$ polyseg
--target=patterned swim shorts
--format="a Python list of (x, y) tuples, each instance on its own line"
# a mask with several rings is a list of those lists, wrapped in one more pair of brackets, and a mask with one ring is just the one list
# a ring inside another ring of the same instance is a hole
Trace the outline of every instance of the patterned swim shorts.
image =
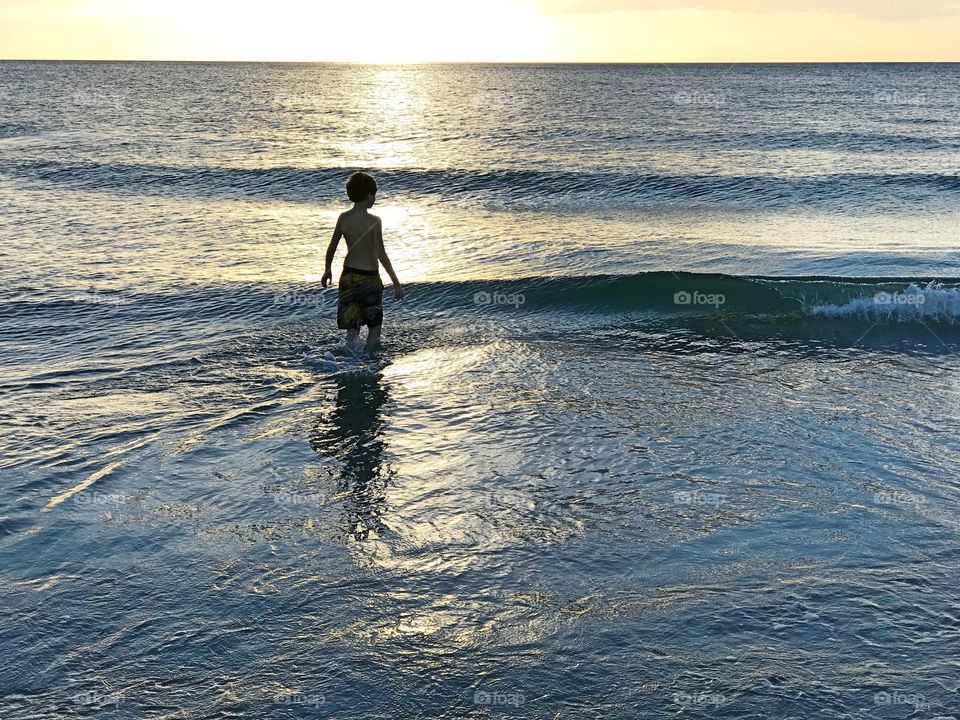
[(383, 320), (382, 303), (383, 285), (378, 272), (351, 268), (344, 266), (338, 285), (338, 299), (337, 322), (339, 329), (359, 329), (363, 325), (373, 328), (381, 325)]

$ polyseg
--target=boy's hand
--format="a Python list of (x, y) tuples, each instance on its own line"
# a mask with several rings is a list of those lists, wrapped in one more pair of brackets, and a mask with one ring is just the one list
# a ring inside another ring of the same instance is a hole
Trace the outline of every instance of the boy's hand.
[(321, 286), (325, 288), (331, 282), (332, 278), (332, 274), (330, 270), (326, 270), (321, 278)]
[(400, 284), (395, 284), (394, 291), (394, 296), (396, 300), (402, 300), (404, 297), (404, 290)]

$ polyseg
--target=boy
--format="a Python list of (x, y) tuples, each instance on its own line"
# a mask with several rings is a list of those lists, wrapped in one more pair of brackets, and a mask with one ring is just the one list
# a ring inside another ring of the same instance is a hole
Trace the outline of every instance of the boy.
[(326, 288), (332, 277), (332, 264), (340, 238), (346, 238), (347, 253), (338, 286), (339, 297), (337, 315), (338, 328), (347, 330), (346, 340), (347, 346), (353, 346), (358, 339), (360, 328), (365, 324), (369, 327), (366, 348), (372, 351), (379, 343), (383, 318), (382, 307), (383, 285), (379, 277), (378, 262), (382, 263), (394, 285), (394, 295), (397, 300), (403, 299), (404, 292), (384, 248), (380, 218), (368, 212), (375, 202), (377, 184), (371, 176), (362, 172), (355, 172), (346, 180), (346, 189), (349, 199), (354, 202), (353, 208), (341, 214), (337, 220), (332, 239), (326, 253), (326, 267), (320, 283)]

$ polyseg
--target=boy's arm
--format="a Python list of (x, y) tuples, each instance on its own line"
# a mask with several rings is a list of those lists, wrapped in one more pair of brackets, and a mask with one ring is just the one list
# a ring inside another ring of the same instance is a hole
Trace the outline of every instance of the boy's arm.
[(404, 296), (404, 291), (388, 257), (385, 248), (383, 240), (381, 223), (378, 221), (375, 227), (375, 239), (378, 259), (388, 274), (394, 286), (394, 295), (397, 300), (402, 300)]
[(338, 217), (331, 241), (326, 252), (325, 267), (325, 271), (321, 279), (321, 286), (325, 288), (332, 279), (332, 264), (339, 242), (343, 235), (341, 228), (341, 217)]

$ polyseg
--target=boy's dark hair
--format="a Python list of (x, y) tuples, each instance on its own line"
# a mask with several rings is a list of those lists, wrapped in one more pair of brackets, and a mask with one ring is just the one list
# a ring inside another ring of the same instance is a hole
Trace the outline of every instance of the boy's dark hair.
[(377, 184), (373, 177), (366, 173), (362, 172), (354, 172), (348, 178), (345, 185), (349, 199), (354, 202), (359, 202), (365, 200), (368, 196), (377, 192)]

